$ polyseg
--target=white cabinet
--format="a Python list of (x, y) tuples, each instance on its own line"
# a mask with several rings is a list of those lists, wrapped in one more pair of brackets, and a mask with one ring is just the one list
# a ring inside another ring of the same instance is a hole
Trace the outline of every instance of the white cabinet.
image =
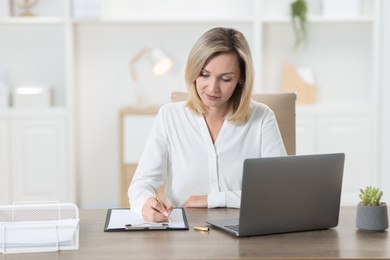
[(8, 131), (7, 124), (6, 120), (0, 117), (0, 204), (4, 204), (8, 202), (9, 198), (9, 180), (8, 182), (9, 174), (9, 163), (8, 140)]
[(46, 200), (63, 201), (66, 197), (64, 193), (66, 184), (65, 177), (64, 128), (64, 120), (49, 120), (13, 119), (10, 123), (11, 140), (12, 146), (10, 147), (11, 153), (11, 162), (12, 174), (10, 179), (11, 183), (11, 197), (13, 200), (20, 201), (34, 200), (39, 201)]
[(67, 158), (67, 148), (65, 139), (66, 119), (64, 111), (46, 111), (29, 113), (16, 111), (8, 114), (0, 119), (0, 129), (1, 149), (0, 153), (1, 171), (1, 203), (11, 203), (15, 201), (72, 201), (71, 179), (68, 173)]
[(344, 204), (356, 204), (356, 197), (360, 188), (370, 185), (376, 185), (378, 179), (376, 165), (375, 161), (377, 157), (375, 152), (376, 146), (375, 126), (372, 113), (369, 109), (365, 109), (357, 108), (352, 111), (348, 110), (320, 109), (301, 109), (297, 116), (297, 154), (326, 153), (336, 153), (341, 152), (346, 154), (344, 172), (342, 202)]
[(123, 162), (126, 164), (137, 164), (140, 159), (149, 134), (151, 128), (155, 118), (155, 113), (148, 115), (135, 114), (138, 112), (134, 111), (133, 114), (129, 114), (123, 118), (123, 143), (124, 147), (123, 156)]

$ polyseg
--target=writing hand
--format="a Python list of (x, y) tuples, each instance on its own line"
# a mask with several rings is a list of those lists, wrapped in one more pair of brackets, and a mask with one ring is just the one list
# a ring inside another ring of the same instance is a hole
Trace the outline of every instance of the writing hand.
[(156, 197), (152, 197), (148, 199), (147, 199), (142, 209), (142, 215), (145, 221), (156, 222), (164, 222), (169, 221), (170, 210), (171, 211), (173, 207), (170, 203), (164, 203), (161, 201)]

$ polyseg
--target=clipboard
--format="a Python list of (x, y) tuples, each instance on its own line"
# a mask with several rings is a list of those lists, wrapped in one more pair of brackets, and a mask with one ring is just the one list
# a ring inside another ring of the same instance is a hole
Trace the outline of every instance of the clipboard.
[(128, 208), (117, 208), (115, 209), (108, 209), (104, 228), (104, 232), (112, 232), (135, 231), (159, 231), (185, 230), (189, 230), (189, 228), (185, 212), (183, 208), (174, 208), (171, 213), (170, 217), (171, 221), (169, 222), (145, 222), (142, 217), (142, 216)]

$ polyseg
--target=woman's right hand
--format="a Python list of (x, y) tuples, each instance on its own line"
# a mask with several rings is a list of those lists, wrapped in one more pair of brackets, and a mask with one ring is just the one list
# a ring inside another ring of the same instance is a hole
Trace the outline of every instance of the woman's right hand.
[(152, 222), (164, 222), (169, 221), (169, 216), (171, 211), (173, 207), (170, 203), (164, 203), (153, 197), (149, 197), (151, 198), (147, 199), (142, 209), (142, 215), (145, 221)]

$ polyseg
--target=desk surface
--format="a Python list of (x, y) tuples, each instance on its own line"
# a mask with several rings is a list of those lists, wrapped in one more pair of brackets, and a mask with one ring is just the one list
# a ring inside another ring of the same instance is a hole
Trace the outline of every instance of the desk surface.
[(342, 207), (340, 215), (340, 221), (337, 228), (325, 230), (241, 238), (235, 238), (211, 227), (210, 232), (193, 231), (193, 225), (205, 225), (205, 220), (238, 217), (238, 209), (186, 209), (190, 230), (186, 231), (118, 232), (103, 232), (104, 224), (107, 210), (80, 210), (80, 249), (75, 251), (64, 251), (52, 253), (19, 254), (11, 255), (0, 255), (0, 259), (130, 259), (271, 259), (287, 259), (291, 258), (308, 259), (390, 259), (390, 241), (389, 232), (372, 233), (359, 231), (355, 227), (355, 207)]

